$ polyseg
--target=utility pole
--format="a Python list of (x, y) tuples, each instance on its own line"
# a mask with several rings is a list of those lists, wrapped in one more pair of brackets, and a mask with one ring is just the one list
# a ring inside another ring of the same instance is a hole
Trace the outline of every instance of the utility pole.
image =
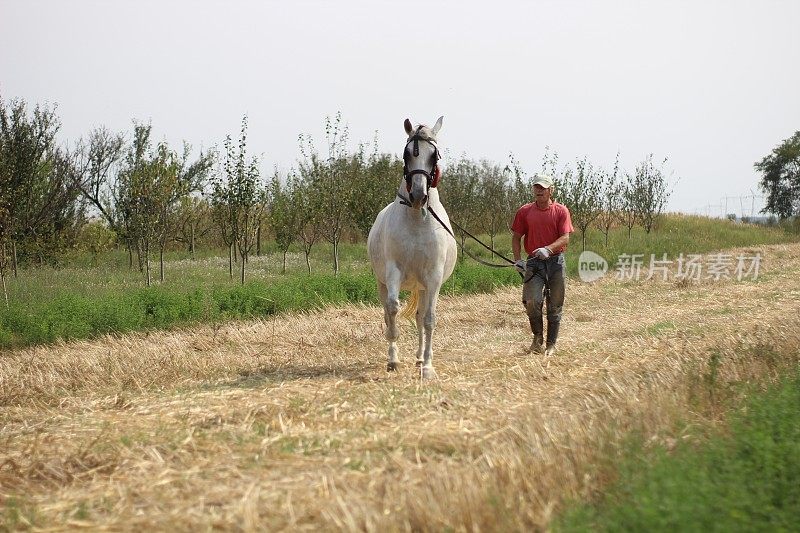
[(724, 216), (727, 217), (729, 213), (728, 208), (728, 199), (733, 200), (737, 198), (738, 197), (732, 196), (726, 196), (722, 198), (722, 199), (724, 203)]

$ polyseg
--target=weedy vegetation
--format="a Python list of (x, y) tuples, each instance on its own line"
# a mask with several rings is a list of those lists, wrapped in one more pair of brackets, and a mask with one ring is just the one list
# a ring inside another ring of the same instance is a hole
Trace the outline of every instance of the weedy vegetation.
[[(786, 375), (762, 390), (752, 385), (742, 387), (740, 383), (734, 399), (726, 398), (732, 412), (722, 420), (720, 426), (705, 432), (683, 426), (681, 438), (654, 442), (646, 441), (640, 433), (634, 433), (619, 451), (611, 471), (616, 480), (592, 502), (573, 505), (554, 524), (554, 531), (616, 531), (757, 530), (790, 531), (797, 529), (800, 512), (800, 376), (800, 368), (789, 368)], [(711, 397), (718, 386), (719, 357), (712, 357), (704, 380)], [(798, 354), (774, 354), (797, 360)]]

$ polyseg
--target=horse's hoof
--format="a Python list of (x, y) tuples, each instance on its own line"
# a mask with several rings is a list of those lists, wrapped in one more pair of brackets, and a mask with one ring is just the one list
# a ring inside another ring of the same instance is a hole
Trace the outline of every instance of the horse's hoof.
[(397, 370), (397, 363), (395, 362), (389, 362), (387, 365), (387, 372), (392, 372)]
[(436, 373), (433, 367), (431, 366), (429, 367), (421, 367), (420, 372), (421, 379), (425, 380), (428, 379), (433, 379), (437, 377)]

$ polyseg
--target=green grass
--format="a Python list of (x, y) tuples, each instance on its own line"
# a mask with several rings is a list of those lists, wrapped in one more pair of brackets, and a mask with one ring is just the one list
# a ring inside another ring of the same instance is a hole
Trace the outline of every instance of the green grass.
[(7, 531), (12, 531), (26, 529), (37, 522), (38, 511), (36, 506), (26, 503), (20, 503), (15, 498), (11, 497), (4, 502), (4, 507), (0, 515), (1, 525), (0, 529)]
[[(370, 270), (358, 272), (344, 272), (337, 276), (325, 274), (274, 276), (270, 280), (256, 279), (242, 285), (235, 283), (211, 283), (204, 287), (189, 282), (140, 287), (105, 288), (92, 293), (86, 284), (72, 289), (53, 286), (53, 297), (28, 300), (24, 304), (15, 302), (7, 309), (0, 309), (0, 347), (15, 347), (50, 342), (60, 339), (90, 338), (101, 334), (153, 329), (162, 329), (184, 324), (268, 316), (289, 311), (302, 311), (350, 302), (378, 303), (376, 282)], [(519, 276), (511, 269), (505, 269), (500, 276), (474, 264), (466, 263), (459, 265), (444, 289), (448, 294), (467, 294), (490, 291), (503, 284), (512, 283)]]
[[(666, 253), (666, 260), (676, 261), (680, 254), (704, 254), (725, 249), (792, 242), (798, 242), (800, 235), (793, 226), (774, 226), (770, 227), (735, 223), (726, 219), (718, 219), (696, 216), (670, 214), (661, 217), (657, 226), (648, 234), (640, 227), (634, 227), (629, 239), (626, 227), (611, 230), (607, 246), (604, 237), (598, 230), (590, 228), (587, 232), (586, 249), (597, 253), (606, 259), (609, 269), (613, 271), (620, 254), (643, 254), (642, 274), (646, 275), (652, 253), (660, 261)], [(576, 229), (571, 238), (566, 255), (567, 274), (571, 277), (578, 277), (578, 258), (582, 250), (581, 233)], [(504, 233), (495, 237), (494, 248), (500, 253), (512, 257), (510, 234)], [(487, 260), (491, 259), (489, 252), (476, 243), (468, 240), (466, 246), (470, 252)], [(480, 239), (489, 244), (488, 237)], [(503, 263), (495, 257), (494, 262)]]
[[(332, 276), (331, 246), (318, 244), (312, 252), (312, 275), (307, 275), (304, 255), (293, 249), (288, 257), (286, 274), (282, 274), (282, 255), (268, 242), (262, 256), (253, 258), (248, 266), (248, 284), (239, 285), (236, 270), (232, 281), (229, 276), (227, 255), (220, 256), (203, 249), (191, 260), (187, 252), (175, 251), (166, 254), (165, 282), (146, 288), (137, 269), (128, 267), (128, 255), (123, 251), (103, 253), (94, 258), (86, 254), (74, 256), (59, 268), (45, 267), (22, 270), (18, 278), (8, 278), (10, 307), (0, 306), (0, 348), (92, 337), (106, 333), (165, 328), (199, 322), (266, 316), (281, 312), (305, 310), (348, 302), (378, 303), (375, 282), (371, 273), (364, 244), (342, 243), (340, 250), (340, 276)], [(777, 227), (771, 228), (734, 224), (726, 220), (671, 215), (663, 217), (659, 227), (649, 235), (636, 227), (630, 240), (625, 229), (613, 230), (608, 247), (604, 247), (602, 235), (595, 230), (588, 234), (587, 247), (606, 257), (613, 269), (618, 253), (668, 254), (671, 259), (679, 253), (700, 253), (732, 247), (787, 242), (797, 239), (796, 235)], [(519, 277), (512, 268), (495, 269), (483, 266), (468, 259), (460, 262), (454, 275), (441, 290), (445, 294), (455, 295), (488, 292), (500, 286), (519, 284)], [(567, 254), (567, 271), (574, 277), (581, 247), (579, 235), (575, 234)], [(495, 239), (495, 249), (510, 257), (510, 235), (505, 233)], [(467, 242), (468, 250), (488, 260), (503, 263), (474, 242)], [(158, 265), (152, 263), (153, 279), (158, 280)]]
[(672, 453), (661, 447), (648, 448), (640, 441), (625, 452), (620, 466), (618, 479), (597, 502), (579, 504), (568, 509), (554, 524), (555, 531), (800, 531), (800, 369), (791, 377), (748, 400), (743, 408), (732, 416), (726, 433), (717, 433), (701, 444), (680, 443)]
[(675, 331), (677, 328), (676, 324), (672, 321), (662, 321), (646, 327), (646, 331), (649, 335), (653, 336), (657, 336), (662, 333)]

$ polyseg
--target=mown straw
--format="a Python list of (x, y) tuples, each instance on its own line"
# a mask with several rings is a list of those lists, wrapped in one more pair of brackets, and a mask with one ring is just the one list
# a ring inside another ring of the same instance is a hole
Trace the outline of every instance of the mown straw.
[(191, 530), (214, 527), (245, 530), (527, 530), (544, 528), (566, 498), (591, 496), (605, 485), (607, 472), (592, 465), (634, 428), (658, 443), (694, 435), (669, 433), (677, 418), (693, 419), (697, 395), (712, 395), (718, 386), (775, 377), (800, 346), (800, 244), (758, 248), (765, 260), (760, 281), (678, 284), (673, 282), (570, 284), (559, 352), (553, 358), (525, 353), (530, 335), (516, 288), (490, 295), (441, 299), (433, 352), (439, 380), (420, 383), (412, 361), (416, 338), (411, 323), (403, 325), (400, 371), (387, 375), (381, 310), (371, 306), (351, 306), (298, 315), (167, 332), (131, 335), (5, 352), (0, 355), (0, 503), (16, 527), (119, 529), (145, 528)]

